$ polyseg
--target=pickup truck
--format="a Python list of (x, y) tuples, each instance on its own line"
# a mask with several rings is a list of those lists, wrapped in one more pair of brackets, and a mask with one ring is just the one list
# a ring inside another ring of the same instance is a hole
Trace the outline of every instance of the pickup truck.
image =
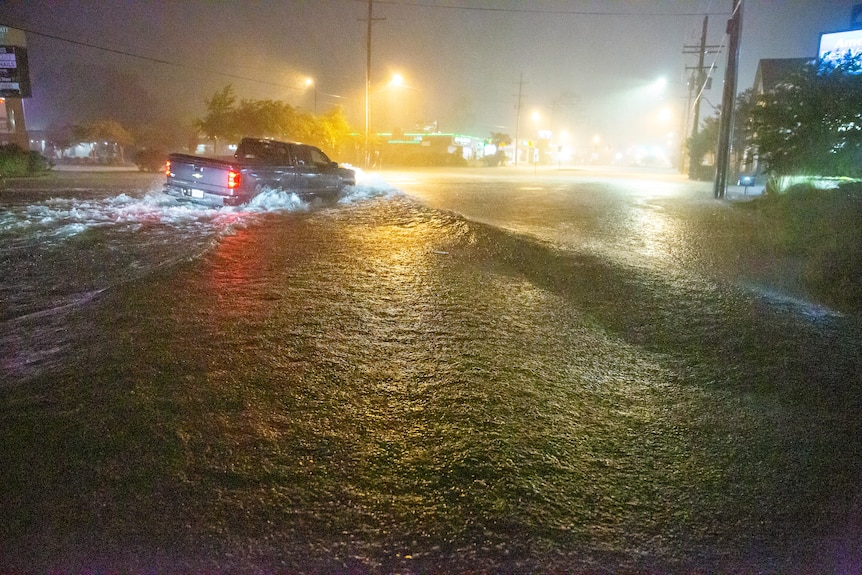
[(175, 153), (169, 155), (165, 166), (166, 181), (163, 191), (179, 200), (195, 202), (211, 206), (233, 206), (243, 204), (262, 192), (266, 188), (295, 193), (304, 201), (312, 201), (318, 198), (327, 201), (338, 199), (345, 187), (355, 185), (355, 172), (332, 161), (319, 149), (313, 146), (290, 142), (282, 142), (266, 139), (242, 138), (233, 157), (213, 158)]

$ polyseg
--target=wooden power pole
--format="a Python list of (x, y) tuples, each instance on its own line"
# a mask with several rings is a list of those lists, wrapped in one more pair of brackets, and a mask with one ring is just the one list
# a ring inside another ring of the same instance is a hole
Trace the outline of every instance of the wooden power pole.
[[(687, 67), (687, 70), (692, 70), (692, 75), (689, 87), (689, 102), (687, 114), (692, 113), (690, 134), (691, 138), (696, 137), (699, 131), (700, 113), (700, 107), (703, 96), (703, 92), (709, 88), (710, 79), (707, 74), (707, 70), (705, 66), (705, 58), (708, 53), (719, 53), (721, 46), (713, 45), (707, 45), (708, 15), (704, 15), (700, 45), (684, 45), (683, 54), (698, 54), (698, 63), (696, 67)], [(701, 158), (689, 158), (689, 179), (696, 179), (696, 162)]]
[(720, 118), (719, 140), (717, 149), (716, 168), (716, 175), (714, 183), (714, 198), (723, 199), (726, 195), (733, 127), (734, 107), (736, 94), (739, 48), (742, 24), (743, 0), (734, 0), (734, 8), (730, 19), (727, 24), (728, 42), (728, 57), (724, 83), (724, 88)]
[(366, 49), (366, 75), (365, 100), (365, 168), (368, 169), (370, 162), (370, 141), (369, 139), (371, 127), (371, 87), (372, 47), (372, 25), (375, 20), (385, 20), (385, 18), (373, 18), (373, 0), (368, 0), (367, 8), (368, 8), (367, 20)]
[(524, 81), (523, 80), (523, 73), (521, 73), (518, 84), (519, 88), (517, 96), (517, 111), (516, 116), (515, 139), (515, 150), (514, 165), (518, 166), (520, 128), (521, 120), (521, 113)]

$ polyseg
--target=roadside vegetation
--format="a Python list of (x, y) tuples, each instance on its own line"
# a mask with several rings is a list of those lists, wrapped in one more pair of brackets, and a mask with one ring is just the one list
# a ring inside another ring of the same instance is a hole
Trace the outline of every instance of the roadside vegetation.
[[(735, 104), (733, 145), (736, 155), (732, 160), (736, 173), (754, 173), (765, 186), (765, 196), (737, 207), (751, 212), (757, 223), (752, 239), (754, 249), (775, 258), (793, 258), (800, 262), (800, 282), (809, 293), (824, 302), (845, 310), (862, 310), (862, 61), (849, 57), (805, 65), (763, 95), (749, 90), (739, 96)], [(697, 136), (689, 139), (688, 146), (693, 162), (715, 154), (720, 117), (714, 116), (704, 120)], [(712, 179), (714, 166), (700, 166), (693, 171), (702, 179)]]
[(810, 184), (797, 184), (778, 194), (768, 194), (751, 202), (736, 204), (737, 209), (748, 211), (755, 220), (750, 245), (753, 251), (748, 257), (766, 255), (775, 260), (791, 260), (799, 262), (799, 284), (814, 298), (837, 309), (847, 312), (862, 312), (862, 183), (854, 182), (840, 185), (832, 189), (822, 189)]
[[(199, 118), (160, 117), (154, 112), (151, 121), (119, 120), (113, 117), (97, 117), (72, 124), (51, 126), (48, 131), (46, 141), (50, 149), (49, 156), (57, 161), (89, 165), (121, 165), (133, 162), (141, 171), (154, 172), (162, 168), (169, 152), (176, 151), (194, 152), (200, 142), (214, 143), (217, 154), (225, 153), (226, 147), (245, 136), (296, 140), (316, 145), (328, 153), (338, 155), (352, 143), (348, 141), (351, 129), (341, 108), (336, 107), (320, 115), (305, 112), (285, 102), (272, 100), (238, 99), (232, 86), (228, 85), (205, 100), (206, 112)], [(89, 150), (87, 157), (68, 153), (74, 148), (85, 144)]]
[(236, 142), (242, 137), (248, 137), (296, 140), (319, 147), (329, 154), (340, 157), (342, 149), (346, 144), (351, 130), (343, 111), (340, 107), (335, 107), (326, 113), (319, 115), (308, 113), (282, 101), (245, 99), (239, 101), (232, 86), (228, 85), (206, 100), (207, 111), (204, 116), (193, 121), (193, 125), (204, 139), (214, 142), (217, 154), (223, 152), (225, 146)]
[(39, 175), (44, 174), (50, 170), (52, 165), (42, 154), (37, 151), (29, 151), (25, 150), (16, 144), (7, 144), (5, 145), (0, 145), (0, 177), (19, 177)]

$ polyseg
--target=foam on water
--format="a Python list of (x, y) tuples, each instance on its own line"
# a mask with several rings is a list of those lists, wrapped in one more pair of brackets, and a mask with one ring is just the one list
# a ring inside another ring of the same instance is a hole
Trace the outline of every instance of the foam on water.
[[(180, 203), (157, 188), (138, 198), (124, 193), (114, 196), (84, 199), (76, 198), (51, 198), (40, 202), (18, 207), (10, 206), (0, 217), (0, 237), (14, 242), (26, 236), (33, 240), (47, 241), (68, 239), (94, 228), (110, 226), (121, 228), (125, 225), (134, 230), (143, 226), (164, 225), (182, 232), (198, 234), (203, 230), (218, 234), (255, 221), (258, 214), (276, 212), (305, 212), (318, 205), (303, 200), (294, 192), (267, 188), (245, 205), (234, 207), (212, 208), (190, 203)], [(339, 200), (339, 204), (351, 204), (378, 197), (388, 197), (401, 192), (378, 175), (367, 175), (358, 169), (358, 182)]]
[[(198, 255), (223, 236), (235, 234), (236, 230), (257, 223), (263, 215), (275, 212), (296, 213), (333, 205), (304, 201), (296, 193), (279, 189), (267, 189), (243, 206), (214, 208), (178, 201), (158, 188), (136, 194), (95, 195), (93, 190), (81, 193), (81, 197), (55, 197), (30, 203), (13, 203), (5, 206), (0, 216), (0, 253), (7, 262), (2, 268), (8, 272), (23, 267), (22, 260), (38, 255), (55, 263), (81, 256), (84, 250), (93, 258), (93, 252), (105, 250), (104, 257), (100, 254), (94, 258), (104, 262), (106, 256), (113, 262), (128, 260), (130, 266), (139, 271), (161, 266), (167, 261)], [(367, 176), (360, 171), (359, 182), (341, 198), (339, 204), (349, 204), (400, 193), (380, 176)], [(53, 281), (54, 271), (46, 269), (44, 278), (24, 278), (22, 282)], [(68, 251), (68, 242), (75, 242), (76, 251)], [(28, 263), (28, 274), (33, 267)]]
[(760, 285), (749, 283), (742, 283), (743, 287), (753, 292), (761, 299), (778, 308), (789, 310), (812, 320), (825, 320), (843, 317), (842, 313), (815, 302)]
[(6, 350), (6, 357), (0, 364), (0, 376), (28, 377), (39, 372), (45, 364), (60, 360), (68, 339), (74, 331), (71, 317), (81, 308), (115, 287), (204, 254), (222, 239), (277, 213), (301, 213), (321, 208), (338, 210), (339, 204), (352, 204), (379, 197), (389, 197), (399, 192), (380, 177), (364, 177), (336, 205), (303, 201), (297, 194), (277, 189), (267, 189), (243, 206), (215, 208), (180, 202), (157, 189), (111, 194), (110, 190), (61, 190), (78, 197), (55, 197), (33, 201), (11, 200), (0, 211), (0, 275), (5, 279), (0, 285), (0, 349)]
[(345, 204), (349, 204), (356, 203), (370, 199), (380, 197), (387, 198), (402, 194), (401, 190), (390, 183), (379, 174), (365, 172), (360, 168), (352, 167), (356, 174), (356, 185), (349, 189), (344, 197), (338, 203)]

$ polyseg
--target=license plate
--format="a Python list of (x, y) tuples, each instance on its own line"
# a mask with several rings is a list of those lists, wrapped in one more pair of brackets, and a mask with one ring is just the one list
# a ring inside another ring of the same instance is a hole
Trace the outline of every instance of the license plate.
[(204, 193), (202, 190), (196, 189), (191, 189), (191, 196), (194, 198), (202, 199), (204, 197)]

